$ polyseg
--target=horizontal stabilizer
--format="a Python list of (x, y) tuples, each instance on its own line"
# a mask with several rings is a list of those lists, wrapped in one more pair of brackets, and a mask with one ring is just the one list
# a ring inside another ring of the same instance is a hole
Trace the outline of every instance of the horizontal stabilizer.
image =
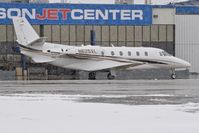
[(39, 39), (35, 40), (27, 45), (28, 46), (43, 46), (43, 45), (47, 39), (47, 37), (40, 37)]

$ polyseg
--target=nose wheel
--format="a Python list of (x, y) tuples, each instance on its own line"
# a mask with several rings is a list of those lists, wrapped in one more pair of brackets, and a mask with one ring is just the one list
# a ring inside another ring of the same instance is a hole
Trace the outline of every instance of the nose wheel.
[(176, 79), (176, 74), (174, 72), (172, 75), (171, 73), (171, 78), (174, 79)]
[(88, 79), (91, 80), (95, 80), (96, 78), (96, 72), (90, 72), (88, 75)]
[(176, 75), (175, 70), (172, 70), (171, 78), (174, 79), (176, 79)]
[(111, 80), (115, 79), (116, 76), (111, 74), (110, 71), (107, 76), (107, 79)]

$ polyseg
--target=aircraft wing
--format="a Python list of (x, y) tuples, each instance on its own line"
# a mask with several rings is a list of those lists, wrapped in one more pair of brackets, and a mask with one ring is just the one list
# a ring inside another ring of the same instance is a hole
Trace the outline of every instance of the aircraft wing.
[(126, 69), (130, 67), (133, 67), (145, 64), (142, 62), (134, 61), (126, 59), (113, 58), (107, 57), (98, 57), (84, 58), (81, 56), (76, 56), (74, 57), (70, 56), (70, 58), (74, 58), (79, 60), (76, 62), (74, 62), (69, 65), (65, 66), (65, 67), (78, 70), (91, 71), (95, 71), (111, 69)]
[(36, 63), (46, 63), (54, 61), (55, 59), (48, 57), (44, 57), (40, 56), (38, 57), (32, 57), (32, 60)]

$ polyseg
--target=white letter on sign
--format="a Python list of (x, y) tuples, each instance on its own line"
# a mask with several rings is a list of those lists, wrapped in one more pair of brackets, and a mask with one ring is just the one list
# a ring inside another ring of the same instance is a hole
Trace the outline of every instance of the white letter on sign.
[(87, 20), (94, 20), (94, 10), (84, 10), (84, 19)]
[(131, 17), (130, 10), (121, 10), (121, 20), (131, 20)]
[(135, 20), (137, 18), (138, 19), (143, 20), (143, 11), (141, 10), (132, 10), (132, 20)]
[(2, 8), (0, 8), (0, 19), (5, 19), (6, 17), (6, 9)]
[(25, 17), (26, 15), (31, 19), (35, 19), (36, 10), (34, 9), (33, 8), (31, 13), (28, 9), (22, 9), (22, 17)]
[[(71, 11), (71, 18), (75, 20), (79, 20), (83, 19), (83, 15), (81, 14), (83, 14), (83, 10), (77, 9), (75, 9)], [(77, 15), (78, 14), (80, 15)]]
[[(9, 19), (13, 19), (11, 18), (17, 16), (17, 17), (21, 17), (21, 10), (17, 8), (11, 8), (7, 10), (7, 16)], [(11, 14), (16, 13), (13, 15)]]
[(118, 10), (109, 10), (110, 13), (112, 13), (113, 19), (114, 20), (118, 19), (117, 18), (117, 13), (121, 12)]
[(108, 10), (105, 10), (104, 14), (101, 10), (96, 10), (96, 19), (99, 20), (100, 18), (100, 17), (104, 20), (108, 20)]

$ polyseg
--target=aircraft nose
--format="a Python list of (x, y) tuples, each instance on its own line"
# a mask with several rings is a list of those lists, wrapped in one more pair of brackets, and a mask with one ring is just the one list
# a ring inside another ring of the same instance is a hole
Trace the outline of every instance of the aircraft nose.
[(179, 63), (183, 68), (187, 68), (191, 67), (191, 64), (188, 62), (184, 60), (182, 60), (180, 59)]
[(191, 67), (191, 64), (189, 62), (185, 61), (184, 62), (184, 66), (188, 68), (189, 67)]
[(174, 59), (175, 61), (174, 65), (175, 63), (174, 67), (179, 68), (187, 68), (191, 67), (191, 64), (188, 62), (179, 58), (175, 57), (174, 57), (173, 61)]

